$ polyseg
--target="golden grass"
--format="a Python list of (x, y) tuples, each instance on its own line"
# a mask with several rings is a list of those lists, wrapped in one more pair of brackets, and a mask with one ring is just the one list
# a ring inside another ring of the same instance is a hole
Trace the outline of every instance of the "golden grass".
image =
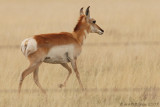
[[(18, 0), (14, 1), (0, 1), (0, 50), (1, 54), (0, 65), (0, 107), (47, 107), (59, 106), (74, 107), (105, 107), (112, 106), (110, 107), (136, 106), (137, 103), (142, 106), (149, 106), (158, 107), (160, 102), (159, 94), (160, 88), (160, 50), (159, 52), (160, 44), (160, 23), (159, 6), (160, 2), (156, 1), (142, 0), (117, 0), (83, 1), (79, 3), (73, 0), (47, 1), (23, 1)], [(82, 52), (78, 59), (78, 67), (84, 87), (88, 90), (84, 92), (81, 91), (74, 72), (72, 74), (65, 89), (59, 89), (58, 85), (63, 82), (67, 75), (67, 71), (59, 65), (43, 64), (40, 68), (39, 74), (40, 82), (47, 91), (47, 96), (43, 95), (34, 83), (31, 75), (25, 78), (23, 83), (21, 96), (19, 95), (17, 90), (21, 72), (28, 66), (28, 61), (22, 54), (19, 48), (15, 48), (14, 46), (19, 46), (22, 40), (35, 34), (68, 31), (72, 31), (77, 21), (79, 13), (79, 9), (83, 6), (87, 7), (89, 4), (91, 7), (91, 14), (97, 21), (98, 25), (102, 27), (105, 31), (104, 35), (100, 36), (96, 34), (91, 34), (88, 36)]]

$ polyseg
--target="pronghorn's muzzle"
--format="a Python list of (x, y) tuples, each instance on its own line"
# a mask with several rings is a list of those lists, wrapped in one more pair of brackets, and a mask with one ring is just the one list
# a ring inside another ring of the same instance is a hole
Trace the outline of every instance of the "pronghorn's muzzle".
[(102, 35), (104, 32), (103, 28), (102, 30), (101, 28), (98, 33), (100, 35)]
[(96, 25), (97, 29), (97, 33), (100, 35), (102, 35), (104, 32), (103, 28), (102, 30), (98, 25)]

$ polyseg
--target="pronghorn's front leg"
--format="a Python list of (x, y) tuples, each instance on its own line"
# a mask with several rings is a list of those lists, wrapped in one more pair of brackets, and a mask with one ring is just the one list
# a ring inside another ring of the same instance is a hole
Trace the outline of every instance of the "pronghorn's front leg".
[(60, 84), (59, 87), (61, 88), (65, 86), (66, 86), (66, 82), (67, 82), (72, 72), (71, 68), (69, 67), (67, 63), (62, 63), (61, 65), (69, 71), (69, 72), (66, 79), (63, 84)]
[(45, 90), (44, 90), (39, 82), (38, 75), (39, 67), (37, 67), (35, 71), (33, 73), (33, 77), (36, 84), (41, 90), (43, 93), (46, 93)]
[(71, 64), (73, 68), (75, 73), (76, 73), (76, 76), (80, 85), (82, 89), (83, 90), (84, 90), (80, 77), (77, 67), (75, 58), (74, 60), (71, 60)]
[(41, 63), (42, 62), (38, 62), (38, 63), (29, 64), (31, 65), (25, 70), (23, 72), (21, 75), (21, 77), (19, 85), (19, 92), (20, 94), (22, 84), (25, 77), (31, 73), (36, 70), (36, 69)]

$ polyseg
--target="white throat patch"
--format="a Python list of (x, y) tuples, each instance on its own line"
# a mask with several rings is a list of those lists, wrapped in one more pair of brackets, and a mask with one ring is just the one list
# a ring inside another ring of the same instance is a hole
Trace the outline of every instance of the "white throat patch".
[(83, 45), (84, 44), (86, 37), (88, 34), (88, 33), (85, 29), (84, 31), (83, 41)]
[(89, 35), (88, 34), (88, 33), (85, 29), (84, 32), (85, 36)]

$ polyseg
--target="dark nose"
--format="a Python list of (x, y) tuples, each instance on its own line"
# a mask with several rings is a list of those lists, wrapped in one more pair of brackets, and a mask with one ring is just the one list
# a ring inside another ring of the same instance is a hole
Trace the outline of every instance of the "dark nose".
[(102, 32), (105, 32), (103, 31), (105, 30), (101, 29)]

